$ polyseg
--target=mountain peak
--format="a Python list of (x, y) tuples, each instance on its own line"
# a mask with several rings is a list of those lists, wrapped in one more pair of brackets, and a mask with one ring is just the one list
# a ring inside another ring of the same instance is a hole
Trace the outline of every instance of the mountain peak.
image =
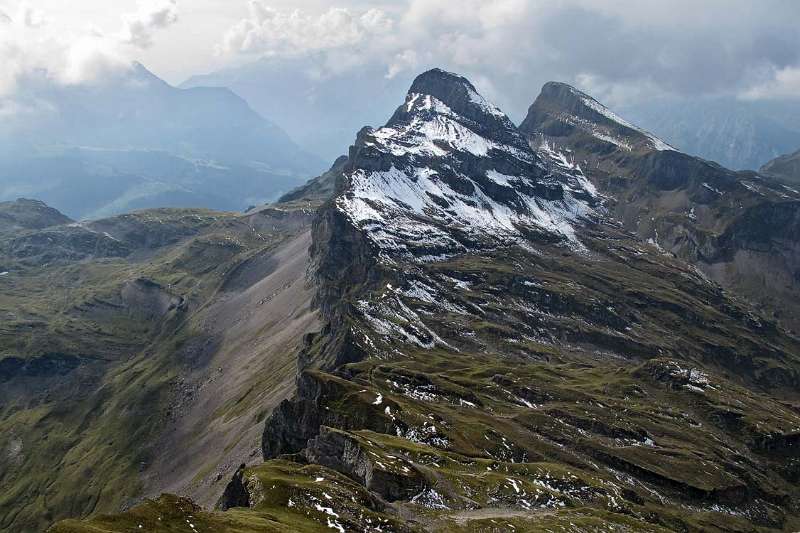
[(499, 242), (523, 241), (533, 234), (577, 246), (573, 224), (592, 211), (594, 200), (581, 176), (563, 174), (547, 168), (507, 116), (480, 96), (469, 81), (458, 75), (436, 69), (424, 73), (415, 80), (403, 104), (383, 128), (362, 130), (353, 146), (345, 172), (346, 184), (336, 202), (337, 207), (384, 252), (425, 260), (444, 257), (482, 246), (494, 246)]
[(467, 96), (469, 92), (477, 92), (475, 88), (469, 80), (462, 76), (439, 68), (435, 68), (422, 73), (417, 76), (413, 82), (409, 92), (413, 93), (426, 94), (434, 96), (446, 103), (454, 97), (462, 97)]
[(550, 81), (543, 86), (540, 94), (529, 109), (528, 115), (519, 128), (528, 135), (563, 136), (566, 130), (583, 132), (626, 151), (639, 150), (675, 150), (663, 141), (627, 121), (587, 94), (565, 83)]
[(764, 173), (790, 184), (796, 184), (800, 183), (800, 149), (792, 153), (780, 156), (770, 161), (761, 167), (760, 172)]
[(144, 84), (152, 86), (167, 87), (171, 88), (172, 86), (149, 69), (142, 63), (138, 61), (132, 61), (129, 69), (123, 79), (130, 82), (134, 82), (138, 84)]
[(494, 124), (506, 129), (514, 126), (503, 112), (480, 95), (474, 86), (467, 78), (439, 68), (435, 68), (421, 74), (414, 80), (408, 93), (407, 103), (417, 95), (425, 95), (433, 97), (461, 116), (479, 123)]
[(568, 97), (584, 96), (588, 98), (588, 95), (568, 84), (563, 82), (553, 81), (548, 81), (543, 86), (541, 90), (541, 94), (556, 95), (564, 95)]

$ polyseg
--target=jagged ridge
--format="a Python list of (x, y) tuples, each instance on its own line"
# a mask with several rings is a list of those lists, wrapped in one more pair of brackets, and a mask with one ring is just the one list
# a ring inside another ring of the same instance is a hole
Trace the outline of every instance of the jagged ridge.
[(365, 229), (371, 241), (387, 254), (400, 253), (420, 259), (433, 258), (474, 248), (482, 241), (490, 245), (517, 240), (525, 233), (538, 232), (551, 238), (575, 241), (572, 225), (579, 219), (590, 216), (596, 200), (581, 176), (554, 172), (547, 168), (527, 144), (508, 117), (483, 99), (465, 78), (434, 69), (418, 77), (402, 105), (382, 129), (361, 131), (353, 148), (343, 177), (347, 182), (346, 192), (337, 198), (336, 207), (361, 229)]

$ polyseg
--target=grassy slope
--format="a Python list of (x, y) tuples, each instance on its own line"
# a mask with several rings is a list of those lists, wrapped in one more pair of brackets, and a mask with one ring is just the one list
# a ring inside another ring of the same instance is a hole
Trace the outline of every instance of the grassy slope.
[[(259, 254), (267, 254), (302, 229), (297, 223), (284, 226), (257, 214), (251, 217), (197, 210), (153, 210), (99, 222), (118, 238), (158, 242), (168, 235), (167, 246), (141, 245), (127, 258), (91, 258), (77, 262), (70, 259), (38, 266), (32, 259), (7, 258), (12, 273), (1, 280), (0, 313), (7, 317), (0, 330), (0, 354), (30, 361), (53, 354), (66, 354), (79, 360), (78, 368), (62, 374), (17, 376), (4, 383), (0, 404), (0, 479), (0, 528), (18, 531), (40, 531), (57, 518), (115, 509), (132, 501), (143, 490), (142, 473), (154, 461), (153, 443), (174, 414), (176, 393), (187, 371), (207, 363), (193, 359), (196, 345), (209, 335), (199, 320), (208, 301), (213, 299), (236, 266)], [(149, 296), (125, 291), (136, 278), (160, 285), (159, 293), (184, 300), (184, 304), (154, 314)], [(215, 416), (226, 417), (242, 406), (224, 405)], [(243, 394), (236, 388), (227, 394)]]
[[(589, 255), (543, 246), (537, 255), (514, 249), (395, 269), (358, 297), (374, 304), (347, 315), (353, 338), (362, 339), (370, 358), (332, 372), (310, 371), (307, 376), (320, 387), (314, 406), (330, 429), (324, 429), (311, 458), (359, 481), (350, 497), (338, 494), (328, 502), (344, 529), (378, 531), (357, 516), (372, 509), (367, 501), (347, 510), (362, 485), (389, 501), (379, 513), (401, 522), (394, 527), (425, 531), (762, 531), (799, 528), (797, 438), (800, 433), (800, 410), (796, 393), (798, 342), (708, 282), (697, 271), (651, 247), (643, 246), (608, 229), (588, 238)], [(257, 476), (261, 484), (247, 484), (251, 509), (202, 513), (208, 529), (219, 531), (280, 531), (284, 527), (329, 529), (330, 513), (317, 514), (317, 478), (335, 478), (315, 465), (273, 460), (247, 470), (245, 478)], [(175, 512), (176, 505), (163, 500), (123, 515), (59, 524), (55, 532), (126, 531), (140, 513), (159, 508)], [(263, 487), (278, 487), (275, 494), (299, 494), (294, 506), (273, 495), (262, 499)], [(157, 531), (180, 530), (182, 517), (147, 525)], [(308, 349), (311, 356), (326, 343), (322, 336)], [(418, 345), (437, 336), (434, 349)], [(291, 471), (292, 489), (281, 486)]]

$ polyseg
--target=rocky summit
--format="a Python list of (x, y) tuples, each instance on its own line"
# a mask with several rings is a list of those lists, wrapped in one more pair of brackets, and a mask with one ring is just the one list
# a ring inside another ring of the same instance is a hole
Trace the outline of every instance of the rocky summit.
[(596, 201), (582, 176), (552, 172), (536, 156), (508, 117), (481, 97), (467, 79), (435, 69), (418, 77), (412, 86), (405, 102), (383, 128), (363, 130), (352, 148), (344, 176), (346, 190), (335, 199), (336, 210), (367, 235), (368, 239), (386, 256), (397, 255), (424, 260), (446, 257), (482, 247), (523, 241), (525, 234), (533, 232), (554, 240), (574, 240), (574, 221), (589, 216)]
[[(737, 174), (680, 153), (566, 85), (549, 84), (520, 129), (459, 75), (435, 69), (419, 76), (385, 127), (360, 131), (347, 156), (319, 178), (262, 211), (216, 220), (198, 234), (180, 236), (158, 248), (165, 269), (148, 274), (178, 301), (166, 326), (182, 335), (178, 346), (157, 332), (131, 361), (116, 367), (113, 385), (126, 393), (119, 417), (138, 411), (137, 447), (148, 455), (112, 453), (127, 432), (86, 438), (83, 449), (118, 467), (111, 478), (106, 468), (74, 471), (70, 481), (89, 483), (80, 500), (38, 504), (55, 518), (92, 513), (55, 523), (52, 532), (137, 531), (764, 531), (800, 529), (800, 340), (777, 318), (750, 303), (750, 293), (713, 281), (710, 257), (735, 257), (751, 240), (778, 227), (746, 228), (725, 240), (725, 231), (759, 208), (780, 213), (796, 196), (765, 177)], [(177, 369), (156, 402), (140, 403), (148, 390), (125, 386), (131, 379)], [(178, 250), (188, 254), (203, 284), (195, 289), (189, 273), (171, 278), (165, 272), (188, 263), (166, 262)], [(205, 242), (225, 235), (237, 244), (217, 269)], [(711, 245), (675, 249), (667, 243), (669, 220), (692, 241), (705, 237)], [(118, 514), (118, 501), (101, 488), (107, 483), (141, 502)], [(22, 410), (32, 433), (43, 420), (59, 420), (57, 412), (42, 419), (32, 403)], [(300, 320), (288, 336), (278, 320), (285, 309)], [(273, 277), (290, 256), (300, 258), (288, 266), (286, 286)], [(243, 337), (223, 333), (233, 310)], [(102, 433), (102, 413), (89, 410), (88, 426)], [(56, 463), (41, 484), (63, 479)], [(269, 293), (255, 292), (263, 280), (274, 280)], [(248, 452), (256, 427), (258, 455)], [(15, 460), (26, 465), (23, 443)], [(112, 283), (107, 294), (126, 293)], [(156, 494), (163, 486), (180, 495)], [(108, 383), (97, 394), (113, 394)]]

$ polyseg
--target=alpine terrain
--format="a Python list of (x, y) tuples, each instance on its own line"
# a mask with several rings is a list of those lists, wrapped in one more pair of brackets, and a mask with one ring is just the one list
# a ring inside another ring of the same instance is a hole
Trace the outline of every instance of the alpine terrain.
[(589, 96), (565, 84), (547, 83), (519, 128), (550, 159), (585, 169), (592, 182), (607, 199), (609, 210), (625, 229), (698, 267), (708, 277), (750, 299), (763, 311), (794, 331), (800, 330), (800, 192), (786, 181), (763, 174), (730, 171), (715, 163), (685, 154), (620, 118)]
[(0, 531), (43, 531), (57, 519), (126, 508), (144, 495), (157, 495), (164, 490), (192, 495), (198, 503), (213, 504), (226, 484), (231, 469), (259, 453), (264, 416), (294, 390), (296, 358), (304, 332), (319, 330), (318, 313), (309, 307), (312, 295), (305, 279), (311, 210), (287, 205), (239, 214), (197, 209), (146, 210), (90, 222), (74, 222), (40, 202), (21, 200), (0, 205)]
[[(737, 174), (681, 153), (608, 113), (602, 106), (564, 85), (548, 84), (520, 129), (460, 76), (437, 69), (420, 74), (384, 128), (360, 130), (346, 158), (284, 201), (243, 215), (179, 211), (148, 211), (86, 224), (28, 230), (25, 244), (7, 243), (4, 299), (14, 352), (3, 359), (3, 378), (26, 399), (3, 402), (3, 467), (3, 526), (26, 530), (72, 514), (50, 528), (57, 533), (112, 531), (767, 531), (800, 529), (800, 339), (789, 333), (790, 306), (777, 319), (749, 303), (757, 294), (748, 282), (759, 264), (787, 273), (765, 257), (783, 243), (787, 263), (796, 249), (786, 211), (800, 195), (764, 177)], [(63, 240), (66, 257), (34, 262), (43, 231)], [(127, 322), (136, 337), (116, 338), (110, 320)], [(126, 238), (131, 223), (149, 228), (144, 243)], [(97, 292), (73, 289), (80, 276), (96, 276)], [(93, 246), (73, 252), (77, 234), (91, 236)]]

